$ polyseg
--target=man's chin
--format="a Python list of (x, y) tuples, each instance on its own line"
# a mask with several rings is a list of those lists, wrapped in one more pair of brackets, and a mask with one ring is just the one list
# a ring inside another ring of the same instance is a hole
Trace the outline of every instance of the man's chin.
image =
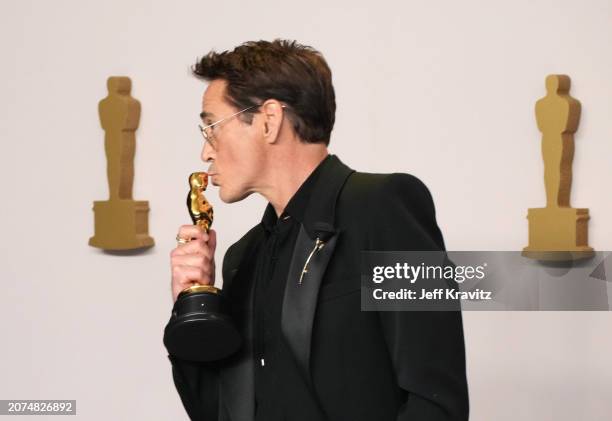
[(250, 192), (229, 192), (221, 186), (219, 188), (219, 196), (221, 200), (225, 203), (233, 203), (238, 202), (244, 199), (250, 195)]

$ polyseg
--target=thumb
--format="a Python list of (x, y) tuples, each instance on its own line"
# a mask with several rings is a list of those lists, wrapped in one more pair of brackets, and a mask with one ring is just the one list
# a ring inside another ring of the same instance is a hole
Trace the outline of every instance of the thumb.
[(210, 248), (212, 254), (214, 255), (216, 249), (217, 239), (216, 231), (214, 229), (210, 229), (208, 235), (209, 233), (209, 237), (208, 244)]

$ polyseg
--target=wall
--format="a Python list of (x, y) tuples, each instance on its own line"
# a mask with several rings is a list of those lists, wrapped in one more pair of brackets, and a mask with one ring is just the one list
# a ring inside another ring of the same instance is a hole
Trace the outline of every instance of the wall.
[[(189, 66), (211, 49), (227, 49), (250, 39), (293, 38), (322, 50), (332, 68), (339, 109), (330, 150), (355, 169), (372, 172), (410, 172), (422, 178), (434, 195), (438, 218), (449, 250), (517, 250), (527, 244), (526, 208), (544, 205), (540, 140), (533, 113), (534, 102), (544, 95), (544, 77), (553, 72), (572, 76), (572, 94), (583, 104), (581, 124), (576, 136), (572, 205), (591, 208), (590, 243), (598, 250), (612, 250), (612, 197), (608, 189), (612, 174), (612, 55), (610, 51), (612, 7), (610, 1), (488, 1), (334, 2), (315, 0), (301, 4), (282, 1), (236, 2), (161, 2), (108, 0), (104, 2), (54, 1), (3, 1), (0, 6), (0, 126), (1, 152), (0, 269), (0, 399), (77, 399), (78, 417), (86, 420), (187, 419), (174, 388), (161, 338), (171, 308), (169, 258), (178, 226), (189, 222), (184, 204), (187, 173), (205, 167), (199, 160), (201, 137), (196, 127), (204, 84), (189, 75)], [(465, 313), (464, 317), (473, 420), (605, 419), (612, 411), (608, 394), (612, 386), (610, 312)], [(106, 94), (106, 77), (125, 74), (133, 79), (133, 94), (143, 105), (137, 140), (135, 198), (150, 200), (150, 231), (158, 244), (147, 253), (133, 256), (107, 255), (86, 245), (93, 232), (92, 201), (107, 198), (103, 141), (96, 105)], [(224, 250), (260, 219), (266, 202), (256, 196), (234, 205), (224, 205), (212, 189), (207, 198), (215, 205), (219, 263)]]

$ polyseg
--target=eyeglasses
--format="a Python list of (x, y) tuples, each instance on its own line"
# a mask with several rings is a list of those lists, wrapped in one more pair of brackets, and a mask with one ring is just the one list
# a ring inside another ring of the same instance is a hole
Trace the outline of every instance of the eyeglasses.
[[(220, 123), (231, 118), (239, 115), (249, 110), (254, 108), (259, 107), (264, 104), (258, 104), (246, 108), (239, 111), (233, 114), (216, 121), (208, 125), (204, 126), (197, 124), (200, 130), (205, 141), (209, 143), (213, 149), (217, 149), (215, 147), (213, 133), (213, 128)], [(286, 105), (282, 104), (281, 107), (286, 109)]]
[(259, 107), (262, 104), (257, 104), (259, 105), (254, 105), (246, 108), (235, 113), (229, 116), (225, 117), (210, 124), (205, 126), (198, 124), (198, 126), (203, 136), (205, 141), (209, 143), (215, 149), (213, 134), (213, 128), (220, 123), (231, 118), (239, 115), (253, 108)]

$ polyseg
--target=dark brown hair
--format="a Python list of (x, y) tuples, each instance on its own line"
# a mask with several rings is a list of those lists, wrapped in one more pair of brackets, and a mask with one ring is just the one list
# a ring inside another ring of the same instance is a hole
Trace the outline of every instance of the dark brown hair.
[[(273, 41), (248, 41), (232, 50), (219, 53), (212, 51), (199, 60), (191, 69), (195, 76), (208, 81), (219, 79), (227, 81), (226, 101), (238, 109), (242, 109), (259, 104), (268, 99), (275, 99), (288, 105), (285, 111), (297, 135), (307, 143), (323, 142), (328, 146), (335, 119), (335, 96), (330, 69), (321, 53), (311, 47), (299, 44), (295, 41), (277, 39)], [(245, 112), (241, 117), (250, 124), (253, 116), (251, 112)]]

